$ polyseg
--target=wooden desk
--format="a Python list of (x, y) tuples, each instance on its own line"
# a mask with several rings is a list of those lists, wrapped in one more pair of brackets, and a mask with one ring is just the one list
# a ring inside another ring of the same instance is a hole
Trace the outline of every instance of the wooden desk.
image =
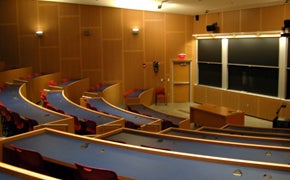
[(190, 109), (190, 121), (195, 123), (195, 126), (202, 126), (217, 127), (221, 127), (227, 124), (242, 125), (244, 125), (244, 112), (232, 109), (226, 107), (218, 106), (210, 104), (201, 104), (203, 105), (191, 106)]

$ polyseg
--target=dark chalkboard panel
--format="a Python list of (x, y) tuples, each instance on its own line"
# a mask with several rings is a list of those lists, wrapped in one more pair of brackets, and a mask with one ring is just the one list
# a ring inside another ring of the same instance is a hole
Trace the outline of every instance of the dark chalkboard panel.
[(279, 38), (233, 38), (228, 40), (228, 61), (229, 63), (240, 64), (259, 65), (266, 66), (278, 66), (279, 56)]
[(222, 48), (221, 39), (200, 39), (202, 40), (198, 40), (198, 61), (201, 62), (201, 61), (206, 62), (221, 62), (221, 56)]
[(267, 95), (276, 96), (278, 95), (278, 75), (279, 71), (278, 68), (263, 68), (257, 67), (237, 66), (229, 66), (229, 74), (228, 85), (229, 89), (240, 90), (250, 92)]
[(287, 88), (286, 95), (286, 99), (290, 99), (290, 69), (288, 69), (287, 72), (287, 80), (288, 80), (286, 88)]
[(202, 63), (198, 63), (199, 75), (199, 84), (208, 85), (210, 86), (221, 87), (222, 82), (222, 65), (220, 64), (212, 64)]
[[(289, 37), (288, 40), (288, 68), (290, 68), (290, 50)], [(288, 80), (290, 81), (289, 77)]]

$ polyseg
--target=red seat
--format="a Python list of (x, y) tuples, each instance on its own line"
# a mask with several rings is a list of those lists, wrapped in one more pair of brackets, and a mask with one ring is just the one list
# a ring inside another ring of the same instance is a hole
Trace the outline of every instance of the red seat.
[(77, 163), (75, 163), (76, 168), (77, 166), (76, 175), (77, 177), (74, 179), (89, 180), (118, 180), (117, 174), (114, 171), (106, 169), (91, 167), (87, 166)]
[(17, 157), (18, 162), (17, 162), (19, 167), (26, 169), (43, 174), (49, 175), (48, 171), (46, 170), (45, 163), (41, 154), (35, 151), (13, 146), (15, 150)]
[(166, 96), (165, 89), (164, 87), (159, 87), (155, 89), (155, 104), (157, 104), (159, 99), (163, 100), (164, 104), (166, 105), (167, 104), (167, 100)]

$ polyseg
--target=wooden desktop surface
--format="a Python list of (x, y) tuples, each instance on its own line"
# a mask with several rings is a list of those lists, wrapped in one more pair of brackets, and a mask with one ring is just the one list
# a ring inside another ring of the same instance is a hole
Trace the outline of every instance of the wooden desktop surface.
[(244, 125), (244, 112), (237, 110), (232, 109), (227, 107), (219, 106), (214, 105), (206, 103), (207, 104), (203, 104), (195, 106), (191, 106), (190, 109), (190, 121), (196, 124), (194, 125), (197, 126), (202, 126), (217, 127), (221, 127), (226, 124), (243, 125)]

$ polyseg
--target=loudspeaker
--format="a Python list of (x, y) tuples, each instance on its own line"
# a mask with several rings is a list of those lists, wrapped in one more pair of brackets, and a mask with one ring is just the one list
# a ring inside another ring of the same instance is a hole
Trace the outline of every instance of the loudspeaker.
[(215, 31), (216, 29), (216, 27), (212, 25), (207, 25), (206, 28), (207, 31)]
[(217, 28), (217, 23), (213, 23), (212, 25), (207, 25), (206, 28), (207, 31), (215, 31)]

